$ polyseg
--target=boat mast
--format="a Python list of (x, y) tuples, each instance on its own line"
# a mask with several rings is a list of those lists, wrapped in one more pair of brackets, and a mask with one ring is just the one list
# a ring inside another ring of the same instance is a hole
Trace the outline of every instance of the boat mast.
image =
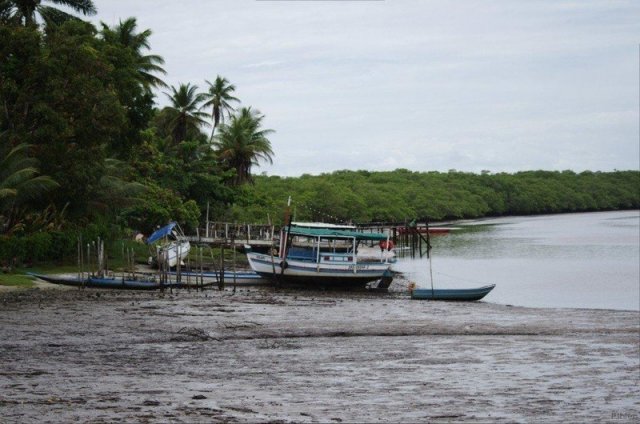
[(434, 290), (433, 279), (432, 266), (431, 251), (431, 247), (429, 229), (429, 223), (427, 219), (426, 224), (426, 229), (427, 235), (426, 239), (427, 243), (427, 256), (429, 264), (430, 283), (431, 283), (432, 298), (434, 298)]

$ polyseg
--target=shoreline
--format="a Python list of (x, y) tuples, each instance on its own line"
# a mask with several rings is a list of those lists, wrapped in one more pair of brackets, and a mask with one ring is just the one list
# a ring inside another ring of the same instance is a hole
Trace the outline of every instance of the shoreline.
[[(14, 292), (24, 292), (25, 296), (29, 292), (37, 293), (51, 291), (55, 292), (59, 290), (66, 291), (76, 290), (81, 292), (86, 289), (88, 293), (125, 293), (132, 292), (132, 290), (106, 289), (96, 288), (81, 288), (50, 283), (36, 278), (33, 281), (34, 287), (8, 286), (4, 286), (0, 285), (0, 303), (5, 302), (4, 295)], [(402, 279), (402, 284), (392, 283), (391, 289), (395, 285), (401, 286), (387, 292), (377, 292), (374, 290), (352, 291), (335, 291), (329, 290), (325, 292), (314, 289), (280, 289), (279, 292), (285, 294), (288, 290), (292, 293), (305, 292), (313, 293), (317, 291), (337, 295), (346, 294), (347, 296), (351, 293), (360, 294), (367, 294), (378, 297), (398, 297), (405, 293), (404, 289), (408, 280)], [(639, 327), (640, 325), (640, 310), (636, 309), (597, 308), (579, 307), (531, 306), (493, 302), (491, 300), (484, 299), (477, 302), (470, 303), (483, 303), (512, 308), (517, 308), (551, 310), (573, 310), (622, 312), (637, 313), (639, 316)], [(239, 291), (264, 290), (275, 290), (274, 286), (262, 285), (242, 285), (235, 288)], [(195, 288), (189, 289), (184, 288), (178, 289), (174, 288), (173, 291), (189, 293), (197, 291)], [(204, 292), (224, 293), (215, 288), (206, 288)], [(470, 302), (455, 302), (427, 301), (425, 302), (446, 303), (468, 303)], [(228, 284), (224, 291), (232, 291), (234, 287)], [(410, 300), (407, 292), (407, 299), (414, 302), (419, 302), (419, 300)], [(150, 291), (147, 293), (161, 293), (158, 291)], [(165, 292), (169, 292), (168, 288)]]

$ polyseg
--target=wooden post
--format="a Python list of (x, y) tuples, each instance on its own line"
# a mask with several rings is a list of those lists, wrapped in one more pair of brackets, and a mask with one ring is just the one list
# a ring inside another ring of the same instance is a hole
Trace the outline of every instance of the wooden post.
[(275, 229), (273, 225), (271, 228), (271, 243), (269, 251), (270, 251), (270, 254), (272, 266), (272, 272), (275, 277), (276, 275), (275, 264), (274, 260), (274, 256), (275, 244), (274, 245), (275, 240), (274, 233)]
[(220, 253), (221, 253), (220, 260), (220, 270), (219, 289), (220, 291), (224, 290), (224, 283), (225, 285), (224, 278), (224, 243), (221, 244)]
[(232, 241), (233, 257), (233, 290), (235, 294), (237, 282), (236, 279), (236, 253), (237, 255), (235, 241)]
[(206, 219), (205, 235), (208, 239), (209, 235), (209, 201), (207, 202)]
[(181, 283), (181, 253), (182, 247), (180, 243), (181, 242), (178, 242), (176, 248), (177, 246), (177, 250), (176, 252), (177, 256), (176, 267), (176, 283)]
[(81, 241), (80, 237), (78, 237), (77, 241), (78, 257), (77, 255), (78, 274), (78, 278), (81, 279), (81, 252), (82, 248), (81, 245)]
[(204, 248), (200, 247), (200, 275), (201, 289), (204, 289), (204, 284), (203, 265), (203, 249)]
[(429, 229), (429, 222), (428, 219), (426, 223), (427, 233), (427, 237), (426, 241), (427, 247), (427, 255), (429, 262), (429, 270), (431, 286), (432, 296), (432, 300), (434, 297), (434, 292), (433, 277), (432, 266), (431, 247)]

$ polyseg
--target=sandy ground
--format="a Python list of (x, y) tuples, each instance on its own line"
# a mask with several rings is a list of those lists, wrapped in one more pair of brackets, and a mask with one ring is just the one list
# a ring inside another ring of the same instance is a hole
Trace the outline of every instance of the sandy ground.
[(640, 318), (638, 312), (564, 309), (528, 309), (481, 302), (471, 304), (412, 301), (404, 294), (348, 293), (301, 291), (277, 291), (271, 288), (196, 292), (151, 293), (86, 290), (55, 290), (39, 289), (0, 292), (0, 422), (134, 421), (139, 422), (489, 422), (637, 422), (640, 418)]

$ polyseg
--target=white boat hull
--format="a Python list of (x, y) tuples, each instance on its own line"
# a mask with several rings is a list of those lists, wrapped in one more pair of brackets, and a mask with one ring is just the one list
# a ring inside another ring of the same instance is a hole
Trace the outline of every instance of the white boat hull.
[(365, 286), (367, 282), (374, 281), (382, 278), (391, 265), (390, 263), (378, 262), (367, 262), (361, 263), (325, 261), (317, 262), (297, 260), (289, 258), (285, 261), (278, 257), (248, 251), (247, 256), (250, 266), (258, 274), (279, 282), (290, 282), (304, 284), (312, 284), (342, 286)]
[(159, 248), (158, 247), (157, 260), (159, 264), (163, 264), (167, 263), (168, 267), (171, 268), (177, 266), (179, 260), (181, 262), (188, 256), (190, 249), (190, 245), (189, 241), (174, 241), (167, 245)]

